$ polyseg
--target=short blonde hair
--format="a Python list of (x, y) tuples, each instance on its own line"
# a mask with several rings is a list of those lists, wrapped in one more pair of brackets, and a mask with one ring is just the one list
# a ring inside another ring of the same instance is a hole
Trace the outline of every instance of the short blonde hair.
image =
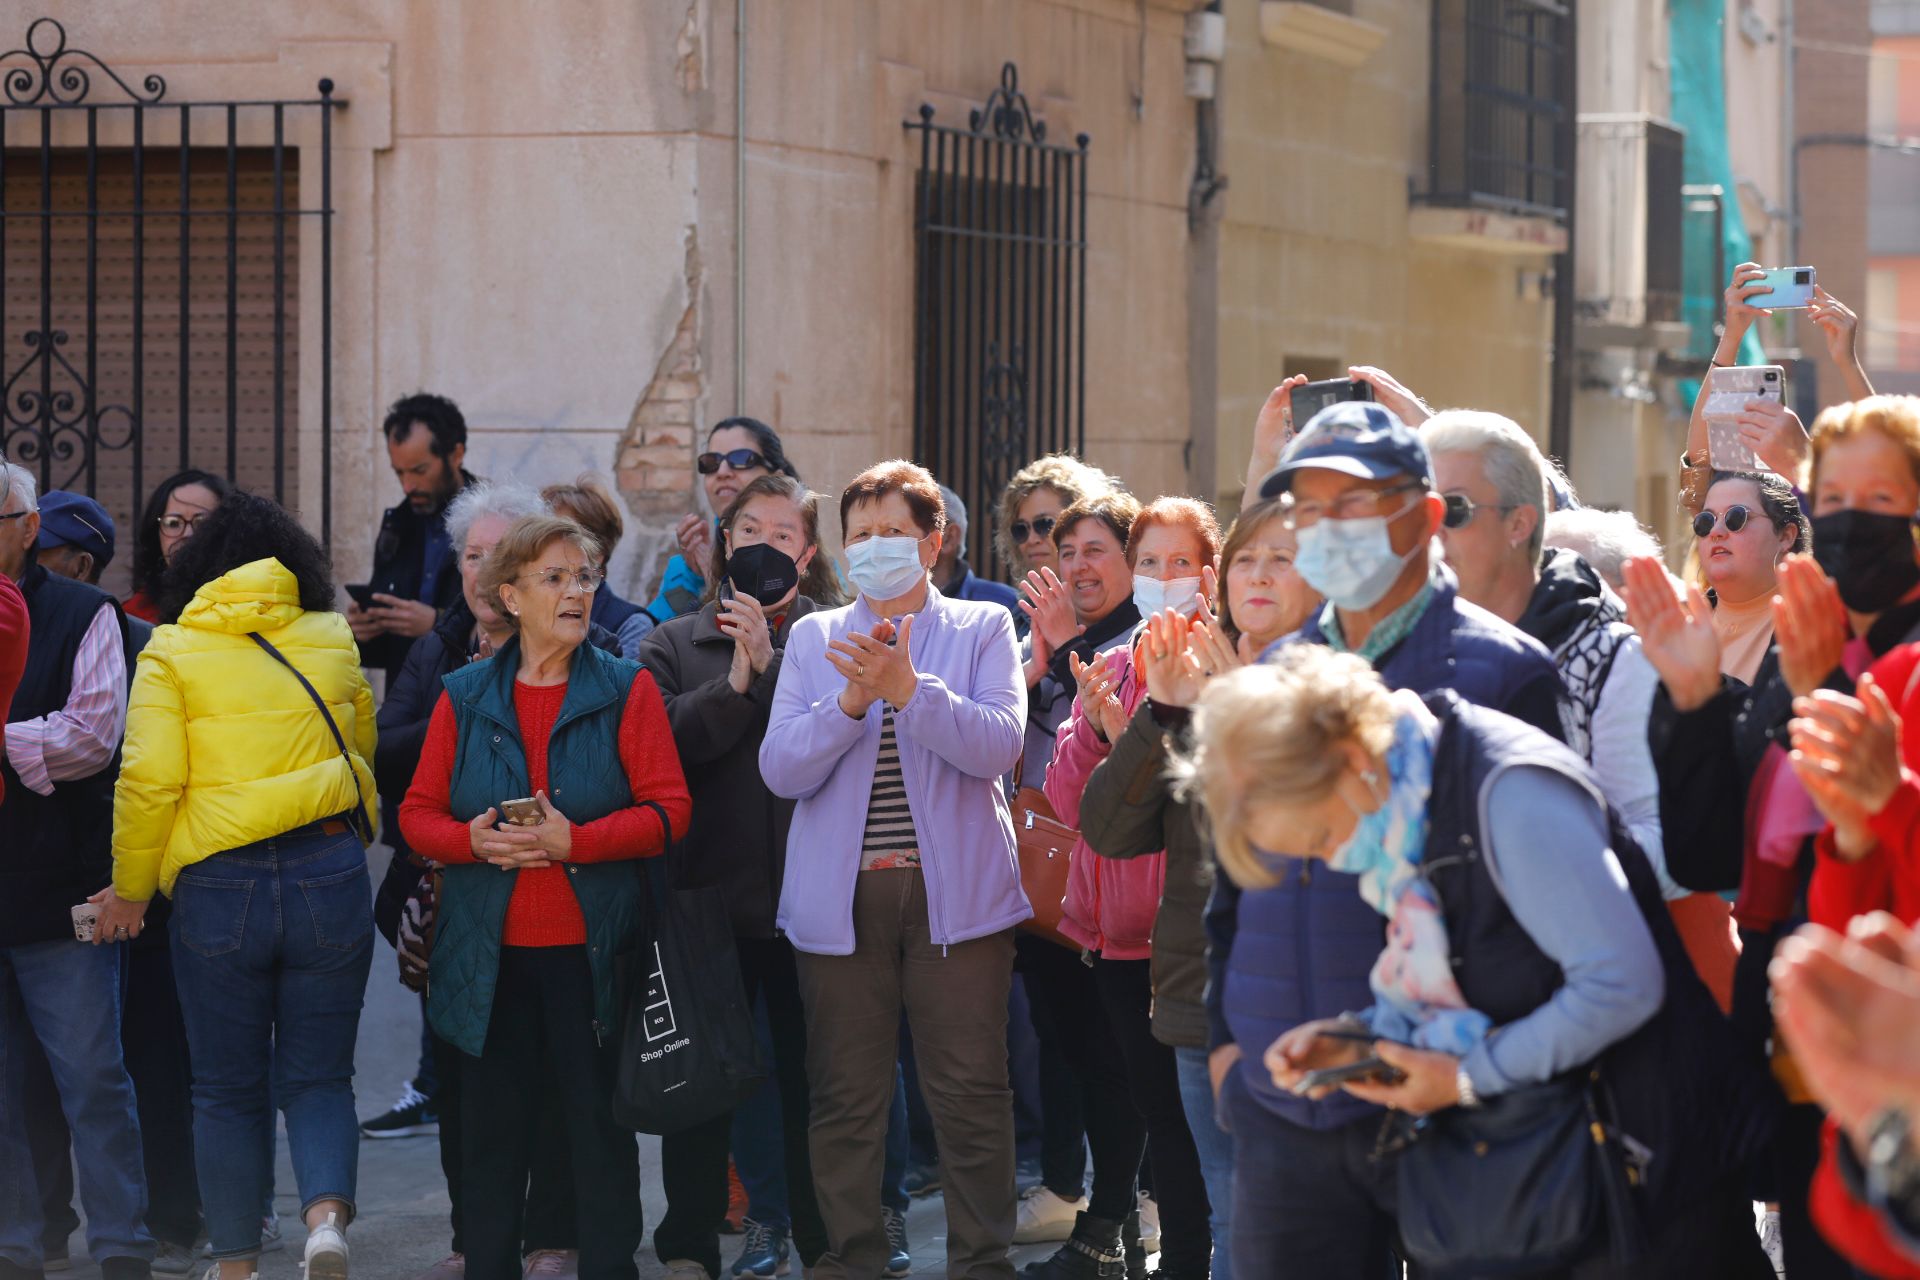
[[(1024, 559), (1013, 542), (1011, 528), (1021, 504), (1036, 491), (1043, 488), (1053, 490), (1060, 498), (1064, 510), (1085, 499), (1124, 488), (1116, 478), (1070, 454), (1057, 453), (1043, 456), (1024, 467), (1013, 476), (1003, 491), (996, 506), (994, 535), (1001, 559), (1010, 568), (1025, 567)], [(1124, 542), (1125, 531), (1119, 535)]]
[(1905, 454), (1909, 470), (1916, 484), (1920, 486), (1920, 397), (1905, 395), (1876, 395), (1861, 400), (1828, 407), (1817, 416), (1810, 432), (1811, 474), (1808, 489), (1816, 488), (1824, 454), (1832, 445), (1867, 431), (1875, 431), (1891, 441)]
[(548, 514), (528, 516), (517, 521), (507, 529), (481, 566), (477, 581), (481, 596), (498, 615), (517, 628), (517, 615), (508, 610), (499, 594), (499, 588), (518, 577), (555, 541), (565, 541), (579, 549), (593, 567), (598, 568), (604, 560), (600, 544), (585, 528), (573, 520)]
[(1204, 812), (1220, 863), (1237, 885), (1249, 890), (1271, 887), (1278, 879), (1245, 835), (1248, 818), (1253, 809), (1267, 803), (1312, 804), (1329, 796), (1348, 764), (1341, 745), (1352, 742), (1374, 757), (1383, 757), (1392, 739), (1395, 714), (1388, 688), (1365, 660), (1308, 643), (1284, 646), (1271, 660), (1245, 667), (1208, 683), (1194, 712), (1191, 747), (1169, 764), (1179, 794)]
[(601, 546), (604, 554), (611, 555), (623, 536), (624, 523), (619, 504), (608, 491), (604, 484), (590, 473), (585, 473), (570, 484), (551, 484), (540, 490), (541, 499), (557, 514), (564, 512), (587, 530)]

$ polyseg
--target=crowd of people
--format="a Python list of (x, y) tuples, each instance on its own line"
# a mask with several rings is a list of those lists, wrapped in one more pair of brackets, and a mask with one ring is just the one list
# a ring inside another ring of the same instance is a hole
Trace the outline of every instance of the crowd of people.
[[(1589, 508), (1521, 424), (1471, 407), (1436, 411), (1383, 369), (1350, 369), (1369, 396), (1292, 421), (1292, 377), (1262, 407), (1237, 516), (1182, 494), (1139, 495), (1080, 457), (1047, 455), (1018, 470), (988, 516), (1003, 583), (968, 563), (968, 511), (925, 467), (882, 461), (838, 487), (836, 556), (815, 494), (765, 422), (725, 418), (697, 456), (703, 501), (644, 607), (608, 587), (622, 507), (591, 477), (541, 490), (469, 473), (461, 410), (437, 394), (394, 403), (382, 436), (405, 499), (384, 514), (367, 583), (337, 586), (326, 549), (285, 509), (199, 469), (164, 480), (141, 511), (125, 601), (99, 588), (117, 533), (101, 505), (0, 462), (0, 702), (9, 702), (0, 804), (0, 1280), (62, 1270), (79, 1216), (103, 1276), (249, 1280), (282, 1240), (274, 1173), (283, 1116), (310, 1280), (346, 1280), (362, 1140), (437, 1135), (451, 1209), (451, 1253), (420, 1280), (634, 1277), (645, 1236), (624, 1030), (650, 1010), (640, 941), (681, 898), (720, 905), (698, 961), (766, 1068), (725, 1100), (660, 1125), (665, 1212), (650, 1243), (672, 1280), (904, 1277), (914, 1268), (904, 1215), (912, 1195), (943, 1194), (948, 1275), (1011, 1278), (1014, 1244), (1057, 1245), (1022, 1272), (1035, 1280), (1454, 1277), (1920, 1277), (1920, 734), (1920, 398), (1875, 395), (1854, 357), (1854, 315), (1822, 292), (1811, 309), (1850, 398), (1805, 425), (1776, 399), (1751, 402), (1736, 429), (1759, 466), (1717, 468), (1701, 398), (1678, 469), (1694, 541), (1672, 558), (1631, 513)], [(417, 1069), (390, 1110), (361, 1120), (351, 1077), (378, 933), (423, 1011)], [(1717, 366), (1736, 362), (1760, 268), (1735, 270)], [(377, 840), (393, 851), (377, 886), (367, 856)]]

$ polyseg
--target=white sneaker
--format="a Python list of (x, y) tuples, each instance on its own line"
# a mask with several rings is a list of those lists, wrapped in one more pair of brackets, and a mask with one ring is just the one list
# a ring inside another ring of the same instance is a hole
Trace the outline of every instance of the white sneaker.
[(1138, 1199), (1141, 1245), (1146, 1254), (1151, 1255), (1160, 1252), (1161, 1238), (1160, 1221), (1156, 1202), (1144, 1192), (1138, 1192)]
[[(220, 1280), (220, 1265), (216, 1260), (204, 1274), (201, 1280)], [(250, 1280), (258, 1280), (258, 1270), (250, 1273)]]
[(348, 1247), (342, 1231), (337, 1224), (337, 1214), (329, 1213), (325, 1221), (309, 1229), (304, 1252), (304, 1269), (307, 1280), (348, 1280)]
[(687, 1259), (671, 1259), (664, 1263), (664, 1280), (711, 1280), (705, 1267), (699, 1262)]
[(1780, 1214), (1778, 1210), (1764, 1210), (1760, 1226), (1760, 1241), (1763, 1249), (1773, 1266), (1776, 1276), (1783, 1280), (1786, 1274), (1782, 1239)]
[(1013, 1240), (1015, 1244), (1063, 1242), (1070, 1238), (1077, 1213), (1088, 1209), (1089, 1201), (1085, 1196), (1076, 1201), (1068, 1201), (1042, 1184), (1037, 1184), (1023, 1193), (1018, 1204), (1016, 1224)]

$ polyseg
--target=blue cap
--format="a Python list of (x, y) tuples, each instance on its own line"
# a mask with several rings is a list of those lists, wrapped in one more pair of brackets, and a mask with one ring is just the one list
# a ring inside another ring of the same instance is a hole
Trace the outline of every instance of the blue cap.
[(113, 559), (115, 542), (115, 523), (105, 509), (92, 498), (71, 492), (54, 490), (39, 498), (38, 508), (41, 522), (37, 545), (41, 549), (53, 549), (65, 545), (72, 545), (93, 555), (96, 565), (105, 566)]
[(1374, 402), (1346, 401), (1332, 404), (1318, 412), (1298, 434), (1281, 459), (1279, 466), (1262, 482), (1258, 495), (1267, 500), (1289, 491), (1294, 472), (1306, 468), (1326, 469), (1362, 479), (1379, 480), (1406, 475), (1433, 484), (1431, 457), (1420, 436), (1386, 408)]

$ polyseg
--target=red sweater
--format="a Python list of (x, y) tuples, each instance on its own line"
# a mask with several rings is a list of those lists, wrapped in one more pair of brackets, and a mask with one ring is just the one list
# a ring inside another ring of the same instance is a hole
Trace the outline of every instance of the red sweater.
[[(571, 862), (595, 862), (656, 856), (686, 830), (692, 807), (661, 696), (652, 677), (643, 671), (635, 676), (619, 727), (618, 750), (633, 797), (658, 804), (671, 828), (664, 826), (659, 811), (637, 804), (571, 828)], [(444, 692), (435, 707), (415, 775), (400, 811), (401, 827), (412, 849), (443, 864), (475, 864), (468, 824), (450, 813), (450, 790), (457, 745), (455, 715)], [(586, 941), (584, 919), (569, 880), (566, 862), (518, 872), (502, 935), (503, 945), (525, 947), (583, 945)], [(531, 686), (516, 681), (513, 698), (528, 770), (530, 792), (547, 791), (551, 801), (547, 755), (550, 736), (564, 702), (567, 685)]]
[[(6, 720), (12, 699), (21, 678), (29, 647), (30, 623), (28, 609), (22, 593), (15, 582), (4, 574), (0, 574), (0, 724)], [(4, 797), (4, 780), (0, 778), (0, 798)], [(4, 755), (4, 738), (0, 738), (0, 755)]]

